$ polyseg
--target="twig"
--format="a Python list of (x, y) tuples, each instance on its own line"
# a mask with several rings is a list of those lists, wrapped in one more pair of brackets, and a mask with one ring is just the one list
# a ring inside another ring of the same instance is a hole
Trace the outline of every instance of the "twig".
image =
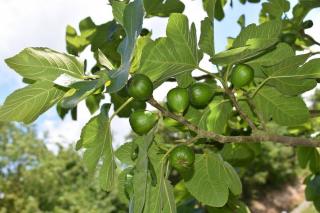
[(259, 134), (248, 136), (226, 136), (218, 134), (214, 132), (201, 129), (187, 120), (183, 117), (172, 113), (168, 111), (163, 107), (152, 97), (148, 102), (150, 104), (161, 112), (164, 116), (169, 117), (179, 122), (187, 127), (191, 131), (195, 132), (198, 136), (198, 138), (209, 138), (214, 140), (220, 143), (252, 143), (263, 142), (267, 141), (279, 143), (290, 146), (297, 146), (316, 147), (320, 147), (320, 140), (296, 137), (276, 135), (263, 134)]
[(257, 128), (253, 121), (250, 119), (246, 113), (242, 111), (241, 107), (240, 107), (234, 94), (229, 88), (227, 84), (228, 75), (230, 72), (232, 66), (230, 64), (227, 68), (227, 70), (225, 80), (224, 82), (220, 82), (222, 83), (226, 93), (229, 97), (233, 104), (233, 105), (236, 109), (240, 115), (241, 118), (246, 121), (251, 128), (251, 129), (256, 130)]

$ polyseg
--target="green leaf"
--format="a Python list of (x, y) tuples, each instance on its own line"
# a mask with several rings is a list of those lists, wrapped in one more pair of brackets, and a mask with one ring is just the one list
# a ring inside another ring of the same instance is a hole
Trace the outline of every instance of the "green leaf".
[(142, 212), (147, 198), (147, 192), (148, 184), (150, 180), (148, 180), (148, 169), (149, 163), (148, 154), (148, 150), (153, 141), (154, 136), (154, 132), (150, 131), (147, 135), (138, 137), (134, 142), (138, 145), (139, 149), (138, 158), (137, 156), (136, 164), (136, 168), (133, 179), (134, 196), (133, 197), (133, 212)]
[(201, 155), (196, 155), (196, 158), (194, 166), (194, 173), (189, 179), (185, 180), (186, 186), (191, 194), (199, 201), (206, 205), (214, 207), (222, 207), (227, 203), (229, 195), (229, 189), (237, 195), (241, 192), (240, 187), (241, 189), (239, 178), (240, 177), (236, 178), (236, 174), (232, 167), (225, 162), (223, 160), (220, 155), (212, 152), (207, 152)]
[(84, 75), (84, 70), (83, 63), (80, 63), (74, 56), (63, 54), (47, 48), (27, 48), (15, 56), (11, 58), (6, 59), (5, 61), (9, 67), (13, 69), (24, 78), (35, 80), (49, 81), (53, 81), (61, 75), (66, 74), (79, 79), (82, 79)]
[(224, 17), (225, 16), (223, 8), (226, 5), (227, 1), (228, 0), (216, 0), (215, 10), (214, 12), (214, 16), (217, 20), (221, 21)]
[(100, 169), (99, 176), (100, 183), (101, 187), (105, 190), (110, 191), (112, 187), (114, 182), (116, 165), (112, 145), (112, 138), (110, 126), (110, 122), (108, 116), (108, 112), (111, 105), (103, 105), (100, 114), (90, 119), (90, 121), (86, 124), (82, 130), (80, 140), (79, 142), (85, 150), (83, 157), (85, 165), (88, 167), (89, 172), (93, 173), (96, 169), (100, 161), (102, 161), (102, 165)]
[(219, 53), (213, 57), (211, 61), (216, 64), (224, 65), (233, 63), (237, 63), (241, 61), (247, 61), (265, 52), (275, 45), (278, 41), (282, 28), (282, 23), (279, 21), (271, 21), (257, 26), (254, 24), (249, 25), (243, 29), (234, 41), (232, 49)]
[(112, 7), (112, 11), (114, 19), (120, 24), (123, 26), (123, 17), (124, 11), (127, 5), (127, 2), (125, 1), (110, 0), (110, 3)]
[(307, 168), (308, 164), (310, 169), (313, 173), (318, 173), (320, 170), (320, 155), (317, 149), (315, 148), (304, 147), (301, 147), (297, 148), (297, 154), (299, 165), (303, 168)]
[(87, 44), (86, 41), (81, 40), (77, 34), (77, 33), (76, 29), (69, 25), (67, 25), (66, 30), (66, 48), (68, 53), (74, 55), (78, 55), (78, 53), (84, 50)]
[(226, 144), (221, 151), (221, 154), (225, 160), (231, 163), (232, 165), (237, 166), (241, 166), (245, 165), (245, 166), (249, 163), (254, 159), (255, 155), (254, 151), (246, 144)]
[(315, 8), (320, 7), (320, 2), (317, 0), (301, 0), (299, 1), (304, 7), (309, 8)]
[(244, 14), (240, 16), (237, 22), (240, 26), (242, 30), (243, 29), (245, 28), (245, 15)]
[(133, 58), (131, 64), (130, 73), (133, 73), (138, 71), (140, 66), (142, 53), (145, 46), (153, 42), (151, 38), (151, 34), (150, 36), (148, 35), (149, 36), (140, 37), (137, 39), (136, 44), (133, 55)]
[(152, 81), (157, 82), (154, 84), (158, 85), (170, 77), (174, 77), (180, 74), (194, 70), (197, 66), (202, 57), (201, 52), (197, 48), (196, 30), (194, 24), (191, 25), (191, 29), (189, 31), (189, 25), (187, 17), (181, 14), (171, 14), (167, 27), (167, 38), (161, 38), (152, 43), (148, 44), (144, 49), (141, 58), (140, 72), (150, 77)]
[(163, 17), (167, 17), (172, 13), (181, 13), (183, 12), (185, 7), (183, 3), (179, 0), (168, 0), (164, 1), (162, 0), (151, 0), (153, 1), (148, 0), (144, 0), (144, 7), (146, 11), (147, 15), (147, 17), (156, 16)]
[(318, 1), (316, 0), (310, 0), (305, 1), (301, 1), (297, 4), (295, 6), (293, 9), (293, 18), (292, 20), (295, 25), (299, 25), (303, 23), (303, 21), (308, 14), (311, 10), (320, 6)]
[(122, 172), (118, 175), (117, 194), (121, 202), (125, 203), (129, 203), (129, 200), (127, 196), (126, 189), (126, 178), (127, 174), (131, 173), (133, 167), (129, 167), (125, 169), (121, 171)]
[(313, 203), (314, 206), (317, 211), (320, 211), (320, 199), (316, 200), (314, 200)]
[(246, 46), (248, 40), (251, 39), (256, 38), (269, 40), (267, 39), (273, 39), (278, 38), (281, 32), (282, 28), (282, 23), (279, 21), (269, 21), (258, 26), (254, 24), (251, 24), (244, 28), (236, 38), (233, 44), (234, 48)]
[(278, 64), (263, 69), (267, 75), (269, 79), (268, 84), (273, 86), (277, 88), (281, 92), (288, 95), (297, 95), (309, 90), (315, 87), (317, 83), (315, 79), (311, 79), (320, 77), (320, 59), (315, 59), (310, 61), (301, 67), (298, 66), (301, 65), (310, 57), (310, 54), (304, 54), (306, 55), (301, 55), (287, 58)]
[(256, 117), (248, 102), (244, 100), (239, 100), (238, 102), (241, 109), (250, 119), (255, 120), (256, 118)]
[(218, 134), (224, 134), (226, 131), (228, 121), (232, 114), (232, 106), (229, 100), (221, 99), (217, 99), (216, 97), (216, 99), (212, 101), (209, 105), (209, 109), (210, 111), (208, 115), (207, 114), (206, 124), (207, 130), (212, 131)]
[(96, 53), (99, 49), (108, 59), (114, 66), (116, 66), (120, 65), (121, 60), (121, 56), (120, 55), (117, 51), (119, 45), (123, 40), (123, 38), (125, 35), (124, 31), (121, 25), (116, 23), (115, 21), (109, 21), (109, 22), (99, 25), (96, 26), (96, 29), (94, 34), (89, 37), (89, 38), (91, 45), (91, 51)]
[(149, 196), (146, 207), (144, 212), (149, 213), (176, 213), (177, 211), (174, 198), (173, 189), (173, 188), (169, 181), (163, 178), (162, 178), (156, 187), (154, 187), (150, 186)]
[(106, 68), (106, 69), (111, 70), (115, 69), (114, 65), (112, 63), (104, 54), (99, 48), (96, 53), (95, 51), (95, 58), (96, 58), (98, 63)]
[(96, 27), (94, 23), (90, 17), (88, 17), (79, 22), (79, 26), (81, 35), (77, 35), (76, 28), (75, 30), (72, 26), (68, 25), (66, 29), (66, 46), (68, 53), (75, 55), (78, 55), (78, 53), (82, 52), (90, 43), (89, 37), (94, 33), (95, 33)]
[[(204, 10), (207, 12), (209, 19), (209, 20), (214, 21), (215, 13), (216, 4), (217, 0), (207, 0), (203, 0), (203, 6)], [(219, 1), (221, 0), (218, 0)]]
[(186, 88), (188, 87), (195, 82), (195, 80), (192, 76), (191, 70), (190, 72), (185, 72), (181, 74), (180, 74), (175, 77), (177, 82), (178, 86), (182, 88)]
[(311, 201), (318, 200), (320, 196), (320, 177), (319, 175), (315, 175), (307, 184), (307, 186), (305, 190), (306, 199), (307, 201)]
[(202, 22), (201, 20), (201, 33), (199, 42), (199, 46), (202, 51), (212, 57), (215, 53), (214, 46), (214, 39), (213, 24), (210, 20), (209, 18), (205, 18)]
[(270, 39), (258, 38), (254, 38), (248, 40), (245, 46), (241, 47), (233, 48), (219, 53), (212, 57), (211, 61), (215, 64), (222, 65), (234, 64), (243, 62), (248, 61), (259, 56), (263, 54), (277, 43), (278, 38)]
[(61, 105), (65, 108), (72, 108), (76, 106), (81, 101), (85, 99), (89, 96), (93, 94), (96, 90), (102, 88), (100, 87), (104, 87), (104, 85), (109, 84), (110, 80), (105, 70), (103, 70), (96, 74), (100, 77), (100, 78), (92, 80), (86, 80), (74, 83), (69, 86), (73, 89), (65, 95), (61, 102)]
[(118, 48), (118, 52), (120, 53), (121, 57), (121, 64), (119, 68), (111, 72), (110, 76), (112, 81), (111, 85), (107, 88), (108, 92), (113, 93), (119, 91), (126, 83), (128, 79), (130, 66), (131, 66), (131, 60), (137, 38), (140, 33), (142, 27), (143, 17), (144, 13), (142, 0), (136, 0), (128, 4), (124, 10), (123, 15), (123, 27), (126, 33), (126, 37), (124, 39), (120, 44)]
[(62, 98), (65, 92), (51, 83), (46, 81), (39, 81), (37, 82), (17, 90), (7, 97), (4, 103), (0, 108), (0, 121), (20, 121), (28, 124), (36, 120), (39, 116), (50, 108)]
[(99, 108), (101, 100), (104, 99), (104, 95), (102, 94), (95, 94), (88, 96), (86, 99), (86, 105), (89, 110), (91, 114), (94, 114)]
[(239, 176), (232, 166), (229, 163), (225, 162), (224, 161), (224, 166), (226, 174), (226, 180), (228, 184), (228, 187), (233, 194), (236, 195), (240, 195), (242, 192), (242, 184)]
[(282, 15), (290, 10), (290, 2), (289, 2), (286, 0), (269, 0), (269, 1), (262, 4), (262, 9), (261, 13), (263, 14), (267, 14), (271, 19), (281, 19)]
[(246, 63), (255, 69), (255, 77), (258, 77), (265, 78), (266, 76), (263, 72), (262, 68), (275, 65), (281, 62), (285, 59), (296, 55), (294, 51), (288, 44), (284, 43), (279, 43), (274, 50), (248, 62)]
[(176, 213), (176, 208), (172, 184), (167, 180), (165, 172), (166, 172), (166, 163), (167, 161), (163, 154), (159, 154), (158, 149), (154, 146), (152, 146), (149, 151), (148, 155), (151, 163), (155, 172), (156, 178), (156, 182), (157, 182), (155, 186), (151, 185), (147, 200), (145, 211), (147, 213), (160, 213), (165, 212), (172, 213)]
[(293, 126), (305, 123), (309, 118), (309, 112), (303, 100), (299, 97), (289, 97), (285, 96), (280, 93), (274, 88), (266, 86), (259, 90), (259, 91), (254, 98), (254, 102), (257, 110), (263, 117), (267, 122), (271, 118), (277, 123), (281, 125), (288, 126)]
[(122, 163), (129, 165), (132, 165), (134, 163), (131, 158), (131, 154), (133, 150), (132, 149), (133, 145), (132, 142), (128, 142), (130, 143), (125, 143), (118, 148), (115, 152), (115, 155), (121, 162)]

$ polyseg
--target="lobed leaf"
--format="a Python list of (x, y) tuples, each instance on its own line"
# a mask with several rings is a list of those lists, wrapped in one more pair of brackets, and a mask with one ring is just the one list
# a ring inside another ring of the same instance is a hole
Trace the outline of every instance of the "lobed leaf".
[(262, 5), (262, 9), (261, 13), (264, 14), (268, 14), (268, 16), (272, 19), (280, 19), (284, 13), (289, 11), (290, 9), (290, 2), (289, 2), (286, 0), (269, 0), (268, 2), (264, 2)]
[(149, 158), (154, 170), (156, 178), (156, 185), (149, 185), (150, 189), (148, 195), (148, 199), (147, 197), (145, 212), (152, 213), (152, 212), (157, 213), (167, 212), (170, 213), (176, 213), (176, 207), (173, 190), (173, 186), (171, 184), (167, 179), (166, 168), (167, 164), (167, 160), (163, 154), (159, 154), (157, 148), (154, 146), (149, 149)]
[(163, 17), (167, 17), (172, 13), (181, 13), (183, 12), (185, 7), (183, 3), (179, 0), (165, 0), (167, 1), (159, 0), (151, 0), (153, 1), (148, 0), (144, 0), (144, 7), (146, 11), (147, 15), (147, 17), (156, 16)]
[(65, 92), (53, 84), (49, 82), (45, 81), (39, 81), (21, 89), (17, 90), (7, 97), (4, 103), (0, 108), (0, 121), (20, 121), (29, 124), (36, 120), (39, 116), (50, 108), (62, 98)]
[(124, 25), (123, 23), (123, 19), (124, 11), (127, 5), (127, 2), (124, 1), (110, 0), (110, 3), (112, 7), (112, 11), (114, 19), (120, 24), (123, 26)]
[(80, 139), (78, 143), (82, 145), (80, 146), (86, 149), (83, 156), (84, 162), (90, 172), (93, 173), (96, 169), (100, 161), (102, 161), (102, 165), (100, 169), (99, 176), (100, 184), (102, 188), (108, 191), (112, 188), (114, 182), (116, 165), (112, 145), (112, 138), (110, 126), (110, 122), (108, 116), (108, 112), (111, 105), (103, 105), (100, 114), (90, 119), (90, 121), (86, 124), (82, 130)]
[(231, 116), (232, 112), (232, 106), (229, 100), (227, 100), (220, 98), (215, 98), (209, 105), (207, 111), (208, 109), (208, 112), (203, 114), (203, 115), (200, 120), (199, 126), (200, 126), (205, 129), (208, 130), (212, 131), (218, 134), (221, 134), (225, 133), (228, 121)]
[[(302, 55), (290, 57), (273, 66), (269, 67), (263, 69), (269, 79), (268, 84), (273, 86), (277, 88), (281, 93), (289, 95), (296, 95), (301, 94), (306, 91), (310, 90), (315, 87), (317, 83), (315, 79), (320, 77), (320, 69), (319, 67), (320, 63), (320, 59), (315, 59), (308, 62), (304, 64), (306, 60), (310, 57), (310, 54), (306, 54)], [(303, 66), (299, 66), (303, 64)]]
[(96, 26), (90, 17), (88, 17), (80, 21), (79, 25), (80, 31), (80, 35), (77, 34), (76, 29), (69, 25), (67, 26), (66, 31), (66, 46), (67, 52), (73, 55), (77, 55), (81, 52), (90, 44), (90, 40), (89, 37), (94, 34), (96, 30)]
[(118, 52), (120, 53), (121, 57), (121, 64), (119, 68), (111, 72), (110, 77), (112, 81), (111, 85), (107, 88), (109, 93), (113, 93), (119, 91), (126, 83), (128, 79), (130, 66), (131, 66), (131, 61), (136, 41), (136, 40), (140, 33), (142, 26), (144, 12), (142, 0), (136, 0), (128, 4), (124, 10), (123, 15), (123, 23), (122, 25), (126, 33), (126, 37), (124, 39), (120, 44), (118, 48)]
[(214, 207), (222, 207), (227, 203), (229, 195), (229, 188), (237, 196), (241, 191), (241, 183), (236, 173), (231, 166), (229, 166), (227, 162), (224, 162), (220, 155), (210, 151), (205, 153), (201, 155), (196, 155), (196, 158), (194, 166), (194, 172), (190, 179), (185, 180), (185, 184), (190, 193), (199, 201), (206, 205)]
[(73, 83), (67, 86), (72, 88), (64, 97), (61, 102), (61, 106), (65, 108), (72, 108), (76, 106), (77, 106), (77, 104), (91, 95), (97, 90), (101, 88), (104, 88), (104, 86), (109, 84), (110, 82), (109, 76), (107, 75), (106, 70), (102, 70), (95, 74), (99, 77), (98, 79), (90, 80), (85, 80)]
[(213, 57), (215, 53), (214, 46), (214, 38), (213, 23), (209, 18), (205, 18), (202, 22), (201, 20), (201, 33), (199, 42), (199, 46), (202, 51), (212, 57)]
[(225, 65), (229, 64), (233, 64), (245, 61), (248, 61), (264, 53), (271, 48), (278, 42), (279, 38), (282, 28), (282, 23), (279, 21), (271, 21), (257, 26), (254, 24), (249, 25), (241, 31), (233, 43), (233, 47), (229, 50), (224, 51), (213, 56), (211, 60), (214, 64)]
[(259, 91), (253, 100), (255, 104), (257, 110), (263, 117), (268, 122), (271, 118), (277, 123), (281, 125), (288, 126), (293, 126), (302, 124), (308, 120), (310, 115), (307, 107), (302, 98), (298, 97), (291, 97), (285, 96), (279, 92), (274, 88), (266, 86), (259, 90)]
[(121, 162), (122, 163), (129, 165), (132, 165), (134, 163), (132, 159), (131, 160), (132, 146), (133, 148), (132, 142), (127, 142), (129, 143), (125, 143), (118, 148), (115, 152), (115, 155)]
[(191, 29), (189, 31), (189, 25), (187, 17), (181, 14), (174, 14), (170, 15), (167, 27), (167, 38), (161, 38), (147, 45), (144, 49), (141, 57), (140, 68), (140, 72), (150, 77), (151, 80), (154, 81), (157, 86), (167, 79), (187, 72), (190, 72), (196, 68), (202, 57), (201, 52), (197, 48), (196, 30), (194, 24), (191, 25)]
[(84, 70), (83, 63), (80, 63), (74, 56), (63, 54), (47, 48), (26, 48), (15, 56), (7, 59), (5, 61), (9, 67), (13, 69), (19, 74), (23, 77), (31, 80), (50, 81), (52, 82), (62, 74), (66, 74), (75, 78), (82, 79), (84, 76)]
[(150, 181), (148, 178), (148, 168), (149, 164), (148, 153), (149, 148), (153, 141), (154, 135), (153, 131), (152, 131), (147, 134), (148, 135), (138, 137), (134, 142), (138, 145), (139, 149), (138, 157), (137, 158), (136, 163), (136, 167), (133, 178), (133, 185), (134, 195), (132, 199), (133, 212), (143, 212), (144, 207), (145, 207), (147, 197), (148, 183), (149, 185)]
[(308, 168), (306, 167), (309, 166), (309, 169), (314, 173), (318, 173), (320, 170), (320, 155), (317, 149), (316, 148), (304, 147), (299, 147), (297, 150), (297, 154), (298, 160), (300, 167), (304, 168)]

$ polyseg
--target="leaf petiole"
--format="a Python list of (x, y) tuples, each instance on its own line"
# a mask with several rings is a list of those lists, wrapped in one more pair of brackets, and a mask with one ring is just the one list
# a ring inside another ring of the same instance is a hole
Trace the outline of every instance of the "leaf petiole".
[(272, 78), (269, 77), (265, 79), (257, 86), (259, 87), (256, 87), (256, 88), (250, 97), (251, 99), (254, 98), (254, 97), (261, 88)]
[(197, 69), (213, 77), (214, 78), (219, 79), (217, 80), (221, 81), (221, 77), (215, 73), (213, 73), (207, 70), (200, 67), (197, 67)]
[(124, 103), (111, 115), (110, 120), (110, 121), (123, 109), (129, 104), (133, 101), (134, 98), (130, 97), (132, 98), (130, 98)]

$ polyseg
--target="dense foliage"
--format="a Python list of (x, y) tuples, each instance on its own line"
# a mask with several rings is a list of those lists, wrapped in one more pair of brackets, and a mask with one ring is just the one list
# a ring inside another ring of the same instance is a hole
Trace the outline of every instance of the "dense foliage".
[[(250, 212), (241, 200), (242, 188), (240, 168), (252, 165), (252, 161), (261, 154), (262, 147), (267, 141), (295, 147), (301, 168), (309, 168), (312, 174), (306, 179), (306, 199), (314, 202), (316, 208), (320, 209), (319, 179), (320, 171), (319, 139), (315, 111), (307, 106), (301, 95), (317, 86), (320, 76), (320, 60), (315, 52), (310, 52), (308, 47), (320, 44), (304, 31), (314, 24), (305, 18), (310, 11), (320, 6), (318, 0), (300, 0), (295, 6), (286, 0), (270, 0), (261, 4), (260, 24), (245, 25), (245, 17), (241, 16), (238, 22), (242, 29), (237, 38), (229, 38), (228, 48), (220, 53), (215, 52), (214, 23), (223, 19), (226, 0), (203, 0), (203, 8), (207, 16), (201, 23), (201, 29), (197, 29), (194, 23), (189, 23), (187, 15), (182, 14), (185, 5), (178, 0), (160, 1), (139, 0), (129, 1), (110, 0), (114, 20), (97, 26), (89, 17), (79, 23), (80, 35), (73, 26), (68, 26), (66, 36), (68, 55), (46, 48), (27, 48), (15, 56), (6, 60), (7, 65), (22, 76), (28, 85), (10, 95), (0, 109), (0, 120), (30, 123), (56, 103), (59, 115), (63, 117), (70, 111), (75, 119), (77, 104), (84, 99), (91, 113), (97, 112), (101, 101), (107, 95), (111, 95), (111, 101), (102, 105), (99, 112), (83, 128), (77, 149), (84, 149), (83, 159), (90, 173), (98, 171), (100, 186), (108, 191), (115, 187), (114, 181), (117, 177), (119, 181), (118, 191), (126, 197), (130, 212), (193, 212), (197, 210), (211, 212)], [(123, 144), (117, 151), (113, 150), (110, 126), (116, 115), (130, 118), (130, 124), (136, 133), (131, 142)], [(159, 102), (152, 95), (152, 90), (173, 81), (178, 83), (176, 87), (186, 89), (187, 93), (178, 98), (168, 98), (168, 104)], [(155, 40), (151, 37), (152, 29), (142, 29), (144, 19), (155, 17), (169, 17), (165, 36)], [(90, 70), (77, 56), (89, 45), (97, 63)], [(132, 101), (145, 101), (155, 108), (155, 112), (144, 111), (145, 105), (133, 108)], [(207, 70), (199, 66), (204, 54), (208, 55), (214, 68)], [(240, 0), (242, 4), (259, 3), (259, 0)], [(174, 151), (182, 144), (189, 147), (179, 152)], [(118, 177), (116, 171), (119, 159), (122, 171)], [(198, 40), (196, 30), (202, 30)], [(300, 50), (305, 50), (304, 54), (296, 54)], [(115, 112), (109, 113), (111, 106)], [(292, 17), (288, 15), (291, 8)]]

